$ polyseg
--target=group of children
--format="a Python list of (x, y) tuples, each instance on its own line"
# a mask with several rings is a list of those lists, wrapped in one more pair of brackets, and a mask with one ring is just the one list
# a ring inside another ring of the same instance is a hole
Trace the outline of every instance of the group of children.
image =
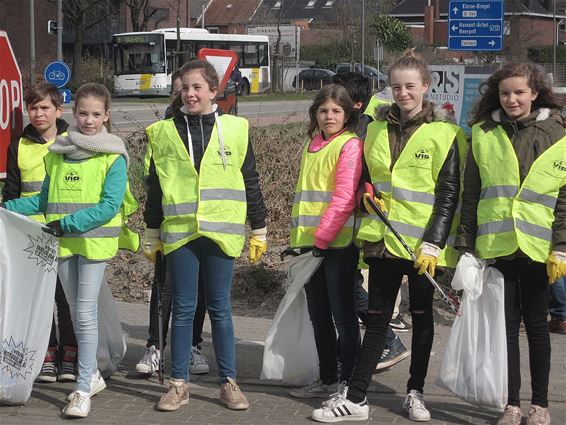
[[(431, 80), (426, 63), (411, 50), (390, 65), (388, 76), (394, 103), (380, 105), (359, 118), (368, 101), (343, 81), (321, 88), (309, 110), (308, 142), (304, 144), (292, 212), (290, 245), (324, 259), (305, 289), (319, 360), (320, 379), (308, 386), (290, 391), (293, 396), (329, 398), (311, 416), (316, 421), (368, 420), (367, 390), (391, 333), (390, 325), (403, 276), (408, 276), (410, 314), (412, 318), (411, 362), (403, 407), (413, 421), (430, 421), (423, 394), (434, 335), (433, 306), (434, 288), (423, 274), (434, 276), (437, 268), (455, 267), (459, 255), (468, 252), (481, 259), (490, 259), (505, 277), (505, 308), (508, 354), (508, 403), (498, 425), (519, 425), (524, 415), (520, 407), (519, 324), (524, 320), (529, 346), (532, 397), (527, 421), (528, 425), (550, 424), (547, 395), (550, 366), (550, 342), (547, 323), (548, 285), (566, 275), (566, 166), (566, 134), (560, 113), (561, 106), (543, 72), (531, 64), (505, 64), (482, 84), (482, 96), (472, 116), (472, 138), (469, 144), (461, 128), (425, 97)], [(213, 103), (220, 83), (213, 67), (207, 61), (193, 60), (179, 70), (180, 91), (167, 118), (147, 127), (145, 227), (142, 252), (150, 259), (162, 251), (167, 263), (167, 280), (171, 290), (171, 369), (169, 389), (157, 403), (157, 410), (173, 411), (189, 402), (189, 363), (199, 345), (193, 336), (200, 289), (202, 309), (208, 310), (220, 382), (220, 400), (232, 410), (249, 409), (249, 403), (237, 384), (235, 342), (230, 303), (230, 290), (235, 260), (244, 248), (246, 217), (251, 225), (249, 260), (256, 264), (267, 250), (266, 212), (246, 119), (224, 114)], [(77, 123), (66, 130), (55, 123), (61, 112), (60, 98), (46, 86), (26, 98), (31, 124), (13, 150), (10, 169), (20, 168), (20, 187), (0, 206), (27, 215), (45, 214), (45, 231), (59, 238), (59, 276), (69, 307), (78, 345), (78, 379), (63, 413), (68, 417), (87, 417), (92, 397), (106, 386), (96, 368), (97, 322), (97, 297), (107, 261), (123, 246), (136, 247), (124, 225), (138, 205), (130, 194), (127, 174), (128, 156), (123, 141), (108, 132), (110, 94), (101, 84), (86, 84), (77, 91), (73, 112)], [(361, 345), (359, 334), (358, 249), (369, 268), (368, 306), (363, 312), (365, 332)], [(153, 337), (140, 364), (143, 372), (152, 372), (158, 358)], [(416, 255), (415, 262), (377, 214), (378, 207)], [(70, 189), (64, 177), (72, 172), (79, 176)], [(29, 162), (35, 171), (24, 169)], [(48, 120), (49, 131), (42, 130)]]

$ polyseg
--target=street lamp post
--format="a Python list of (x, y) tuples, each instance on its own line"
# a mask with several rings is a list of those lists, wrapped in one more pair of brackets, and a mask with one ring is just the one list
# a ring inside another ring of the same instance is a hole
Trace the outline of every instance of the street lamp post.
[(35, 66), (36, 62), (35, 49), (35, 13), (34, 0), (29, 0), (30, 25), (30, 82), (32, 87), (35, 83)]
[(558, 36), (557, 32), (556, 11), (556, 0), (553, 0), (553, 81), (556, 81), (556, 71), (557, 73), (556, 56), (557, 47), (558, 39), (557, 41)]
[(361, 22), (361, 69), (362, 75), (365, 75), (365, 65), (364, 67), (365, 61), (365, 0), (362, 0)]

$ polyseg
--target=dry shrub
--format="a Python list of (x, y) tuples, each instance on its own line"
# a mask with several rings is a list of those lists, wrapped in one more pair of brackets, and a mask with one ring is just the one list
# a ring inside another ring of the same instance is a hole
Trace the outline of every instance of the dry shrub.
[(289, 236), (291, 211), (299, 169), (302, 149), (306, 140), (306, 129), (304, 124), (283, 124), (251, 128), (250, 136), (256, 158), (257, 166), (264, 198), (268, 211), (268, 229), (270, 242), (287, 243)]

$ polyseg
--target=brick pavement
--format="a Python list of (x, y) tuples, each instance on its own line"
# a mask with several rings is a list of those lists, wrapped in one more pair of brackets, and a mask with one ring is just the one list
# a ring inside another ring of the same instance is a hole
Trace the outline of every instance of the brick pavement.
[[(288, 396), (288, 388), (258, 379), (261, 368), (263, 340), (271, 321), (264, 318), (235, 316), (235, 325), (237, 338), (238, 379), (251, 404), (249, 411), (237, 412), (228, 410), (219, 401), (209, 323), (205, 322), (203, 351), (212, 364), (211, 374), (191, 378), (190, 403), (176, 412), (164, 413), (155, 410), (154, 405), (164, 390), (154, 377), (148, 379), (130, 373), (139, 357), (143, 354), (146, 336), (148, 305), (117, 303), (123, 327), (128, 336), (128, 351), (118, 372), (108, 382), (108, 388), (93, 399), (91, 415), (80, 422), (87, 424), (232, 424), (245, 425), (314, 424), (310, 419), (312, 408), (320, 406), (320, 400), (298, 400)], [(431, 424), (495, 424), (500, 413), (468, 405), (434, 384), (438, 374), (442, 353), (450, 329), (444, 325), (437, 325), (426, 388), (426, 402), (432, 416)], [(0, 425), (55, 424), (66, 422), (58, 413), (65, 404), (64, 398), (73, 388), (73, 384), (35, 384), (30, 400), (23, 406), (0, 406)], [(404, 396), (409, 364), (407, 360), (384, 372), (374, 375), (374, 383), (370, 389), (370, 420), (362, 423), (415, 424), (407, 419), (401, 407)], [(552, 366), (549, 393), (551, 415), (553, 424), (566, 424), (566, 336), (552, 334)], [(524, 411), (528, 409), (529, 387), (528, 360), (525, 354), (522, 358)], [(410, 333), (400, 333), (406, 345), (410, 344)], [(521, 336), (522, 352), (526, 354), (526, 337)]]

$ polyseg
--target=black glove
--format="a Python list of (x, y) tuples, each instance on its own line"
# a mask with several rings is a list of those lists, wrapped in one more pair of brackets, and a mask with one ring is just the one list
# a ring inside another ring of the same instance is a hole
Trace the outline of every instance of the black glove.
[(0, 208), (4, 208), (5, 210), (6, 207), (4, 202), (0, 202)]
[(61, 237), (65, 234), (61, 226), (60, 220), (55, 220), (46, 224), (46, 227), (42, 227), (42, 231), (57, 237)]
[(322, 249), (315, 246), (313, 246), (312, 253), (314, 257), (325, 257), (328, 251), (327, 249)]

